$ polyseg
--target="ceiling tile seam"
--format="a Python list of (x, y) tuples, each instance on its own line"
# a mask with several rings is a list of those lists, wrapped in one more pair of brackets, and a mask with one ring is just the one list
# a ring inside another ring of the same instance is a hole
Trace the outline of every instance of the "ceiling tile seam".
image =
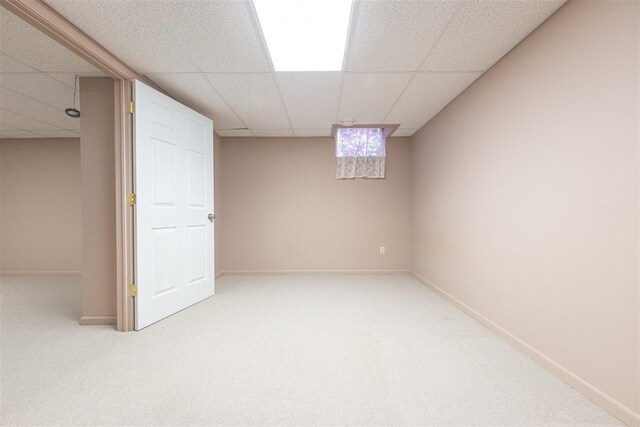
[[(292, 123), (282, 95), (280, 86), (275, 75), (275, 68), (266, 41), (255, 7), (252, 1), (247, 1), (246, 4), (252, 18), (252, 23), (258, 34), (270, 65), (272, 80), (274, 81), (280, 100), (283, 109), (289, 125), (289, 130), (292, 130)], [(249, 131), (255, 136), (253, 130)]]
[(334, 124), (338, 123), (340, 113), (343, 101), (343, 96), (347, 70), (347, 60), (352, 39), (356, 30), (357, 22), (359, 14), (359, 10), (358, 6), (359, 4), (358, 0), (352, 0), (351, 18), (349, 24), (347, 42), (344, 53), (341, 74), (341, 80), (336, 113), (335, 114)]
[[(40, 136), (43, 136), (33, 131), (0, 131), (0, 138), (5, 139), (27, 139), (22, 136), (24, 134), (28, 134)], [(12, 136), (8, 136), (10, 132), (11, 133), (15, 134)], [(18, 136), (14, 135), (18, 133)]]
[(445, 33), (454, 20), (463, 8), (467, 3), (463, 2), (458, 4), (453, 14), (452, 13), (447, 22), (443, 27), (423, 59), (418, 65), (416, 69), (413, 73), (411, 77), (406, 84), (404, 88), (391, 106), (389, 110), (385, 116), (382, 122), (385, 123), (388, 117), (391, 113), (408, 88), (415, 78), (420, 69), (435, 49), (440, 42)]
[[(62, 110), (60, 107), (49, 104), (38, 99), (32, 97), (28, 95), (17, 91), (11, 88), (4, 86), (0, 83), (0, 87), (4, 89), (24, 97), (43, 105), (44, 105), (53, 109), (57, 111), (61, 111)], [(15, 112), (7, 109), (5, 110)], [(78, 93), (79, 95), (79, 91), (78, 89)]]
[[(53, 76), (55, 74), (73, 75), (75, 82), (75, 77), (82, 78), (99, 78), (108, 77), (107, 75), (101, 72), (100, 75), (96, 75), (98, 73), (93, 73), (94, 75), (87, 75), (91, 73), (85, 72), (41, 72), (48, 77), (72, 90), (76, 89), (61, 80), (60, 80)], [(77, 89), (77, 93), (80, 94), (80, 86), (78, 85)]]
[[(28, 130), (20, 128), (10, 125), (7, 124), (2, 122), (2, 117), (0, 117), (0, 125), (3, 125), (13, 129), (9, 129), (9, 131), (28, 131)], [(1, 130), (0, 132), (2, 132)]]
[(36, 71), (37, 72), (44, 72), (30, 65), (25, 63), (22, 61), (17, 59), (11, 55), (8, 54), (0, 50), (0, 53), (23, 65)]
[[(52, 137), (49, 133), (49, 135), (42, 133), (45, 132), (62, 132), (64, 131), (52, 130), (37, 130), (31, 132), (37, 133), (45, 137), (50, 138), (58, 138), (56, 137)], [(78, 138), (80, 137), (80, 133), (74, 131), (66, 130), (63, 132), (68, 132), (78, 136)]]
[(37, 131), (30, 131), (30, 132), (35, 134), (38, 135), (42, 136), (42, 137), (46, 138), (47, 136)]
[(16, 74), (20, 75), (25, 74), (40, 74), (43, 72), (34, 69), (33, 71), (12, 71), (8, 72), (0, 71), (0, 76), (3, 75), (11, 75)]
[(562, 4), (561, 2), (560, 6), (550, 13), (537, 25), (520, 40), (513, 45), (502, 55), (494, 62), (490, 65), (484, 70), (478, 72), (484, 73), (490, 69), (498, 63), (514, 49), (520, 44), (522, 43), (554, 14), (563, 6), (566, 4), (566, 0)]
[[(208, 85), (218, 96), (224, 103), (227, 107), (236, 117), (242, 124), (243, 126), (244, 127), (248, 129), (248, 127), (244, 120), (241, 117), (231, 106), (227, 101), (215, 87), (213, 84), (209, 79), (206, 74), (201, 72), (201, 76), (204, 77), (204, 78)], [(219, 129), (222, 130), (234, 130), (232, 129)]]
[[(63, 128), (57, 125), (54, 125), (50, 123), (31, 117), (2, 107), (0, 111), (6, 111), (34, 121), (55, 127), (57, 129), (50, 129), (53, 130), (64, 130), (68, 131), (72, 129)], [(32, 131), (30, 130), (24, 130), (27, 131)], [(40, 129), (41, 131), (44, 129)]]
[(354, 75), (358, 74), (363, 75), (384, 75), (389, 74), (393, 75), (398, 74), (411, 74), (416, 72), (417, 70), (412, 71), (408, 71), (404, 70), (405, 71), (344, 71), (345, 74), (350, 74)]
[(289, 131), (293, 128), (292, 124), (286, 105), (284, 101), (284, 97), (282, 95), (280, 86), (276, 77), (275, 72), (271, 73), (271, 74), (279, 96), (280, 100), (281, 103), (285, 113), (285, 115), (289, 124)]
[[(43, 72), (41, 73), (58, 83), (63, 85), (68, 88), (74, 91), (74, 87), (70, 86), (64, 82), (60, 80), (57, 79), (51, 75), (49, 74), (55, 74), (53, 73), (47, 72)], [(60, 74), (69, 74), (74, 76), (74, 82), (76, 77), (82, 77), (78, 75), (81, 73), (57, 73)], [(77, 92), (79, 95), (79, 88), (78, 86)]]
[(350, 15), (349, 23), (347, 31), (347, 37), (345, 41), (345, 48), (343, 54), (342, 66), (341, 71), (346, 70), (347, 64), (348, 55), (351, 42), (355, 32), (356, 26), (357, 21), (359, 13), (357, 5), (360, 3), (356, 0), (352, 0)]
[(421, 70), (415, 71), (419, 74), (440, 74), (444, 73), (449, 74), (455, 74), (476, 73), (483, 73), (487, 71), (489, 69), (485, 69), (481, 70)]
[[(24, 72), (20, 72), (0, 73), (1, 74), (24, 74), (39, 73), (48, 74), (52, 73), (67, 74), (76, 74), (76, 72), (62, 71), (60, 70), (42, 70), (34, 67), (6, 53), (7, 52), (0, 51), (0, 53), (25, 66), (35, 71)], [(102, 72), (97, 67), (95, 71), (87, 71), (77, 72), (78, 73), (89, 73)]]
[[(195, 72), (191, 73), (149, 73), (155, 75), (166, 74), (190, 74), (199, 75), (204, 78), (208, 86), (222, 99), (224, 103), (227, 107), (246, 128), (246, 124), (242, 120), (228, 104), (220, 95), (217, 91), (212, 85), (207, 78), (202, 72)], [(161, 89), (164, 93), (169, 95), (173, 100), (182, 104), (171, 92), (166, 90), (163, 86), (154, 81), (148, 74), (142, 75), (151, 81)], [(208, 118), (214, 120), (213, 116)], [(215, 129), (218, 130), (227, 130), (225, 129)]]
[(275, 72), (275, 68), (266, 41), (266, 39), (262, 30), (257, 13), (253, 1), (249, 0), (245, 4), (249, 11), (254, 29), (257, 33), (262, 43), (263, 48), (269, 63), (271, 72)]
[[(226, 71), (222, 72), (220, 71), (214, 72), (204, 71), (200, 71), (200, 73), (215, 75), (252, 75), (269, 74), (275, 72), (273, 69), (269, 71)], [(166, 74), (188, 74), (190, 73), (163, 73)], [(156, 74), (164, 74), (162, 73), (153, 73)], [(192, 75), (196, 73), (191, 73)]]
[(334, 124), (337, 124), (339, 119), (339, 115), (341, 110), (343, 99), (344, 86), (346, 78), (346, 72), (342, 70), (341, 75), (341, 79), (339, 95), (337, 106), (337, 110), (335, 116)]

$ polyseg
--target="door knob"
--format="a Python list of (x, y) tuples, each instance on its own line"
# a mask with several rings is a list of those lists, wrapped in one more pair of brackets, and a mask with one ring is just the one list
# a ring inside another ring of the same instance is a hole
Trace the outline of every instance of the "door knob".
[(210, 222), (214, 222), (213, 221), (215, 218), (216, 217), (215, 214), (211, 213), (209, 215), (208, 213), (208, 218)]

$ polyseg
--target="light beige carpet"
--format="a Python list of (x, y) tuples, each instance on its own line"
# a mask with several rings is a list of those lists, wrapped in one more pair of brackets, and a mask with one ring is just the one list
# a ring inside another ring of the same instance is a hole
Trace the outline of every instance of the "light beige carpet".
[(620, 422), (409, 276), (226, 276), (217, 281), (217, 295), (140, 332), (121, 334), (108, 326), (79, 326), (81, 287), (77, 278), (1, 278), (1, 371), (2, 423), (28, 425), (186, 425), (544, 425), (616, 425)]

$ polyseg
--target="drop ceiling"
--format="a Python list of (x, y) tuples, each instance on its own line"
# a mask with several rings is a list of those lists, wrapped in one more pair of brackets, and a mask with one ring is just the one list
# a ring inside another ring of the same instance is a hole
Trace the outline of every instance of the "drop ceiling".
[(75, 75), (85, 75), (94, 76), (103, 75), (100, 71), (0, 6), (0, 138), (79, 137), (80, 120), (70, 118), (63, 111), (72, 104)]
[[(562, 5), (565, 0), (423, 0), (411, 1), (389, 0), (358, 0), (354, 2), (344, 66), (342, 72), (275, 72), (250, 3), (243, 0), (215, 0), (203, 1), (181, 0), (148, 1), (80, 0), (45, 0), (49, 5), (116, 56), (179, 100), (213, 119), (216, 130), (221, 136), (329, 136), (331, 125), (342, 119), (354, 119), (359, 123), (401, 123), (394, 136), (410, 136), (430, 119)], [(29, 65), (49, 76), (54, 71), (64, 73), (61, 62), (59, 66), (35, 64)], [(27, 52), (15, 48), (10, 57), (28, 65)]]

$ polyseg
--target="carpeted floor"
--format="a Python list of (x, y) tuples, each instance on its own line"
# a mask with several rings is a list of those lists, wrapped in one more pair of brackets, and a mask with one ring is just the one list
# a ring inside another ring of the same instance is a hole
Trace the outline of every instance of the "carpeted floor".
[(217, 295), (139, 332), (122, 334), (107, 326), (80, 326), (80, 282), (78, 278), (3, 277), (1, 287), (1, 371), (2, 423), (25, 425), (188, 425), (543, 425), (620, 425), (620, 422), (408, 275), (386, 276), (225, 276), (217, 281)]

